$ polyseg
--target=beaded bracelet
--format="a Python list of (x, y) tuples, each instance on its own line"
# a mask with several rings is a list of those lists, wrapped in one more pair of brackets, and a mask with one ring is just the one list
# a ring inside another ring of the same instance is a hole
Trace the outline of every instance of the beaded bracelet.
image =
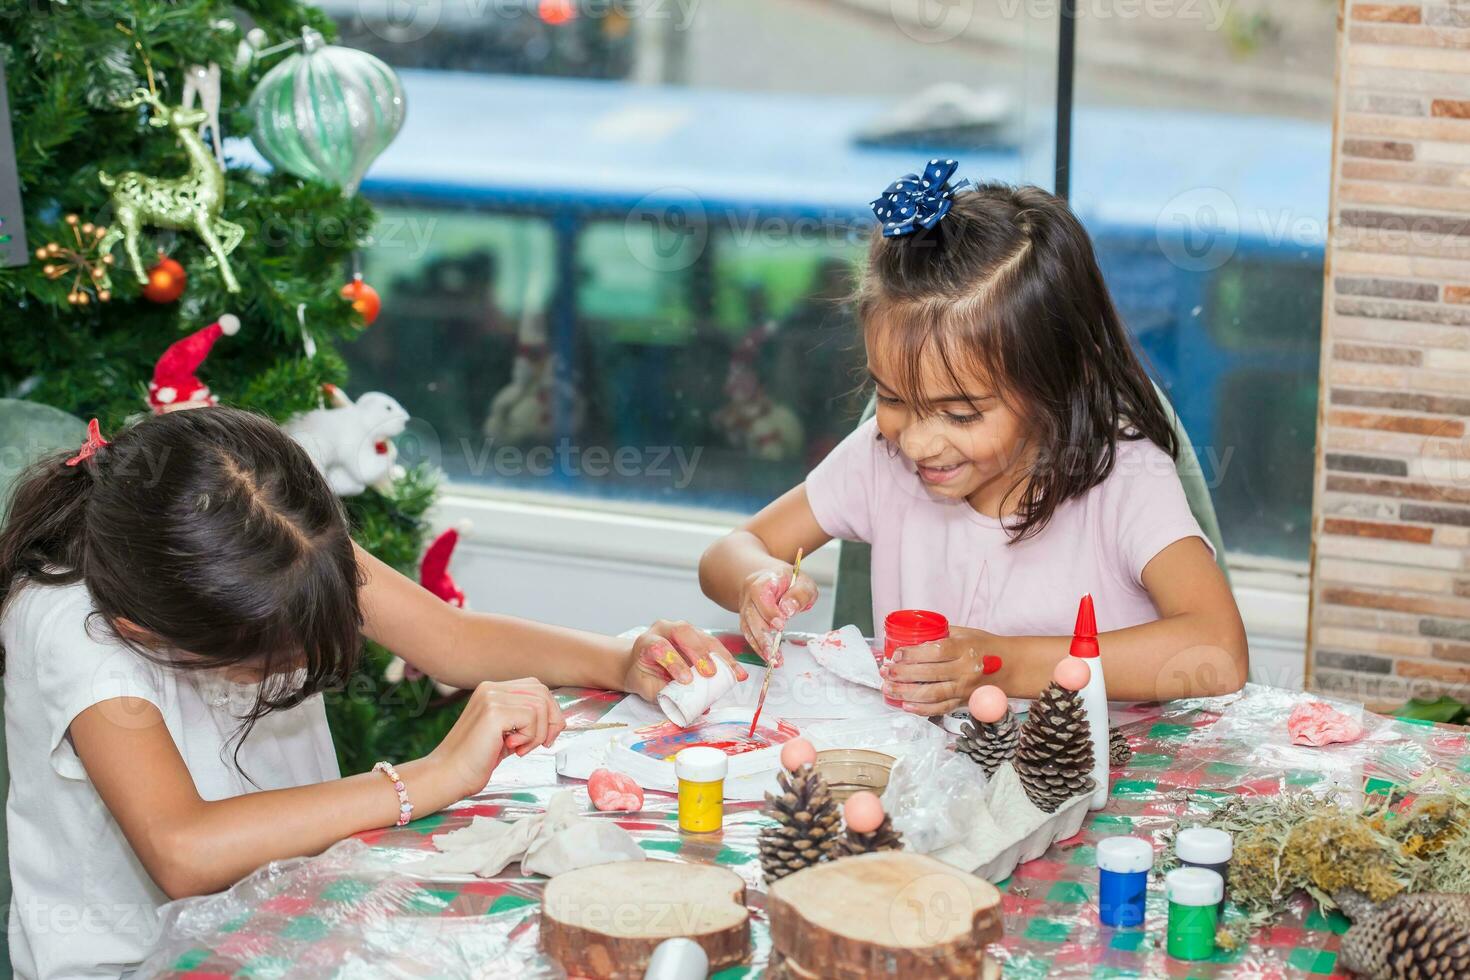
[(373, 772), (381, 772), (391, 780), (399, 801), (399, 815), (395, 826), (405, 826), (412, 818), (413, 805), (409, 800), (405, 784), (392, 764), (386, 761), (379, 761), (373, 767)]

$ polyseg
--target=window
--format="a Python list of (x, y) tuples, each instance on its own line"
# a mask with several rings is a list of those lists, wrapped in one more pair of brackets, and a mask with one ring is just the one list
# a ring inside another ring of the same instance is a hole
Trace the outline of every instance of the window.
[(1330, 175), (1335, 5), (1321, 0), (1216, 4), (1179, 0), (1078, 0), (1076, 91), (1071, 169), (1073, 205), (1088, 227), (1119, 309), (1190, 434), (1211, 488), (1228, 550), (1305, 562), (1309, 545), (1324, 253)]
[(549, 304), (554, 247), (551, 228), (541, 219), (459, 208), (451, 210), (386, 204), (381, 205), (376, 245), (363, 255), (363, 276), (378, 289), (389, 312), (348, 347), (355, 391), (379, 389), (394, 394), (414, 415), (410, 430), (399, 446), (406, 459), (427, 456), (438, 462), (452, 481), (485, 479), (494, 466), (481, 444), (492, 395), (513, 382), (521, 323), (543, 321)]
[(692, 5), (649, 0), (404, 4), (323, 0), (350, 42), (399, 67), (409, 103), (408, 123), (362, 187), (384, 216), (377, 244), (363, 256), (363, 275), (383, 296), (383, 314), (348, 355), (355, 389), (391, 391), (415, 417), (402, 455), (433, 458), (458, 483), (751, 512), (795, 484), (854, 426), (867, 398), (856, 389), (862, 361), (855, 324), (842, 303), (873, 220), (867, 204), (894, 178), (938, 154), (962, 157), (967, 175), (1049, 184), (1051, 176), (1055, 19), (920, 0), (712, 0)]

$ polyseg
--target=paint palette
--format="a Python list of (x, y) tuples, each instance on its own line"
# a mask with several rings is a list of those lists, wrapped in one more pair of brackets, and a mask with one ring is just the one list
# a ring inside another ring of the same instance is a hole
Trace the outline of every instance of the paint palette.
[(645, 788), (671, 790), (675, 788), (674, 757), (683, 749), (698, 746), (715, 747), (730, 758), (727, 780), (778, 769), (780, 747), (801, 733), (795, 726), (783, 720), (775, 720), (770, 725), (762, 724), (750, 735), (751, 709), (747, 708), (713, 709), (694, 726), (682, 728), (666, 722), (633, 730), (616, 738), (608, 750), (607, 766), (627, 774)]
[(691, 747), (715, 747), (732, 758), (783, 744), (796, 736), (797, 730), (787, 722), (778, 722), (775, 728), (760, 726), (752, 735), (748, 721), (740, 720), (712, 722), (706, 719), (688, 728), (680, 728), (669, 722), (636, 730), (637, 739), (626, 746), (631, 751), (656, 760), (673, 761), (678, 752)]

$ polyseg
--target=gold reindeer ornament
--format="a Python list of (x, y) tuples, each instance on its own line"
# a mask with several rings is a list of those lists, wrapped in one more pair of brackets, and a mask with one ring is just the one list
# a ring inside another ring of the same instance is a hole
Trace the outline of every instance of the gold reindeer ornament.
[(146, 103), (152, 108), (149, 126), (171, 129), (191, 162), (187, 175), (165, 179), (131, 170), (115, 175), (99, 171), (99, 182), (108, 189), (115, 222), (98, 245), (104, 256), (121, 239), (139, 284), (147, 284), (147, 269), (140, 255), (139, 234), (144, 226), (193, 231), (211, 252), (209, 264), (218, 266), (227, 292), (238, 293), (241, 289), (226, 258), (244, 238), (244, 228), (221, 217), (225, 196), (225, 173), (196, 130), (209, 116), (203, 108), (166, 105), (157, 94), (141, 88), (118, 107), (133, 108)]

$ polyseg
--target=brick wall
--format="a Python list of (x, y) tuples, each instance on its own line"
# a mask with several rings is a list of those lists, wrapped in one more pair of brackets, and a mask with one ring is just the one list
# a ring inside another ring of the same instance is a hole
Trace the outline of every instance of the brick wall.
[(1399, 4), (1342, 2), (1333, 182), (1324, 316), (1308, 678), (1311, 687), (1383, 707), (1446, 693), (1470, 701), (1470, 397), (1470, 0)]

